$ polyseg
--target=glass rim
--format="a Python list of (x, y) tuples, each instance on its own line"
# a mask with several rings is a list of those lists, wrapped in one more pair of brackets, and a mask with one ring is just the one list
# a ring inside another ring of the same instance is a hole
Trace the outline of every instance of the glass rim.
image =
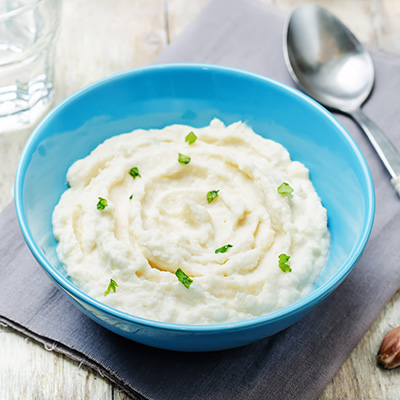
[(39, 4), (48, 1), (60, 2), (62, 0), (31, 0), (30, 2), (22, 5), (16, 8), (9, 11), (5, 12), (4, 13), (0, 11), (0, 22), (9, 18), (17, 15), (23, 12), (24, 12), (30, 8), (35, 7)]

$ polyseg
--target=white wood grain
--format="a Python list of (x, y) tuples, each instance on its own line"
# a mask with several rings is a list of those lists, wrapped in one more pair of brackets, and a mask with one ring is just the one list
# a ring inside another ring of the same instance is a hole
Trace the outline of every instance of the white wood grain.
[(400, 0), (371, 0), (371, 1), (375, 8), (374, 21), (375, 27), (377, 34), (377, 42), (378, 46), (388, 51), (400, 54)]
[[(201, 11), (210, 0), (65, 0), (62, 25), (57, 54), (56, 103), (83, 86), (95, 80), (119, 71), (149, 63), (167, 44), (168, 38), (173, 40)], [(40, 345), (7, 328), (1, 328), (0, 333), (0, 400), (27, 399), (49, 400), (70, 399), (83, 400), (100, 399), (109, 400), (114, 399), (127, 400), (126, 396), (98, 374), (61, 355), (46, 350)], [(400, 370), (386, 371), (376, 366), (375, 355), (385, 332), (394, 326), (400, 325), (400, 293), (397, 293), (339, 371), (322, 395), (320, 400), (337, 399), (383, 399), (394, 400), (400, 398)], [(315, 0), (310, 1), (327, 8), (345, 22), (356, 34), (360, 40), (400, 54), (400, 0)], [(0, 211), (13, 199), (13, 181), (19, 155), (30, 132), (30, 129), (0, 135)], [(307, 0), (261, 0), (289, 11)]]
[(73, 0), (64, 1), (63, 15), (57, 52), (56, 73), (57, 102), (85, 85), (104, 77), (124, 70), (148, 64), (165, 46), (167, 41), (166, 28), (165, 5), (163, 0), (89, 0), (85, 1)]
[(104, 379), (92, 371), (84, 367), (79, 367), (79, 363), (72, 361), (57, 353), (45, 350), (43, 346), (7, 328), (1, 328), (0, 333), (0, 352), (1, 356), (0, 369), (0, 400), (14, 400), (33, 399), (42, 400), (65, 399), (112, 399), (113, 387)]

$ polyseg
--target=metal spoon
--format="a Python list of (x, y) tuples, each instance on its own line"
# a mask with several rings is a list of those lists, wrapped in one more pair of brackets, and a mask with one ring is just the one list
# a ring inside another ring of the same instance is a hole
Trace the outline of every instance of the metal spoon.
[(400, 196), (400, 154), (381, 129), (365, 115), (360, 108), (371, 92), (374, 82), (374, 69), (371, 58), (361, 44), (345, 25), (334, 16), (324, 9), (315, 5), (307, 4), (296, 9), (292, 14), (287, 25), (286, 40), (284, 44), (285, 61), (293, 79), (303, 91), (328, 108), (348, 114), (359, 124), (366, 134), (391, 176), (391, 182)]

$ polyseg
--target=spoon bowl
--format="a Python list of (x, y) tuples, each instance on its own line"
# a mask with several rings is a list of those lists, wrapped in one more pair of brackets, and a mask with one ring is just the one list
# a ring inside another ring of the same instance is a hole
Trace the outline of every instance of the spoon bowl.
[(318, 101), (330, 108), (350, 112), (360, 107), (369, 95), (372, 89), (374, 80), (374, 67), (370, 56), (353, 34), (347, 28), (342, 22), (324, 9), (313, 5), (306, 5), (295, 10), (291, 17), (287, 30), (286, 52), (288, 64), (293, 78), (300, 87)]
[(371, 93), (374, 83), (374, 69), (371, 57), (354, 35), (340, 20), (326, 10), (316, 5), (307, 4), (296, 9), (292, 14), (287, 24), (286, 39), (284, 43), (284, 56), (289, 71), (293, 79), (303, 91), (328, 108), (348, 114), (361, 126), (392, 178), (391, 182), (399, 195), (400, 193), (400, 154), (381, 129), (364, 114), (360, 107)]

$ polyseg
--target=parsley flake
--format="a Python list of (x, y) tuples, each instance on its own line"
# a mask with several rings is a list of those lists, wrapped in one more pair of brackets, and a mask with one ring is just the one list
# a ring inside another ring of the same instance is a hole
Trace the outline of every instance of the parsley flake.
[(219, 196), (218, 195), (219, 190), (212, 190), (207, 193), (207, 199), (208, 203), (210, 203)]
[(115, 294), (116, 292), (116, 287), (118, 287), (119, 286), (116, 281), (115, 281), (112, 279), (110, 279), (110, 282), (107, 289), (104, 293), (104, 296), (107, 296), (112, 290)]
[(132, 194), (129, 196), (129, 200), (132, 200), (133, 196), (133, 194)]
[(141, 176), (137, 167), (134, 167), (130, 169), (129, 174), (130, 175), (134, 178), (132, 179), (136, 179), (136, 177), (141, 177)]
[(285, 195), (290, 194), (295, 190), (288, 184), (289, 183), (283, 182), (277, 189), (278, 193), (285, 196)]
[(228, 249), (229, 248), (234, 247), (230, 244), (226, 244), (228, 245), (225, 245), (215, 250), (215, 254), (220, 253), (225, 253)]
[(193, 133), (195, 132), (190, 132), (185, 138), (185, 142), (186, 142), (190, 145), (194, 143), (197, 139), (197, 136)]
[(183, 164), (188, 164), (191, 160), (192, 159), (188, 156), (184, 155), (180, 153), (178, 153), (178, 161)]
[(279, 267), (282, 271), (286, 273), (287, 272), (292, 272), (292, 270), (290, 266), (286, 263), (289, 261), (290, 257), (283, 253), (279, 255)]
[(180, 282), (188, 289), (193, 281), (193, 280), (186, 275), (182, 270), (181, 268), (178, 268), (175, 274)]
[(104, 210), (108, 205), (107, 199), (100, 197), (98, 197), (99, 200), (97, 204), (97, 210)]

